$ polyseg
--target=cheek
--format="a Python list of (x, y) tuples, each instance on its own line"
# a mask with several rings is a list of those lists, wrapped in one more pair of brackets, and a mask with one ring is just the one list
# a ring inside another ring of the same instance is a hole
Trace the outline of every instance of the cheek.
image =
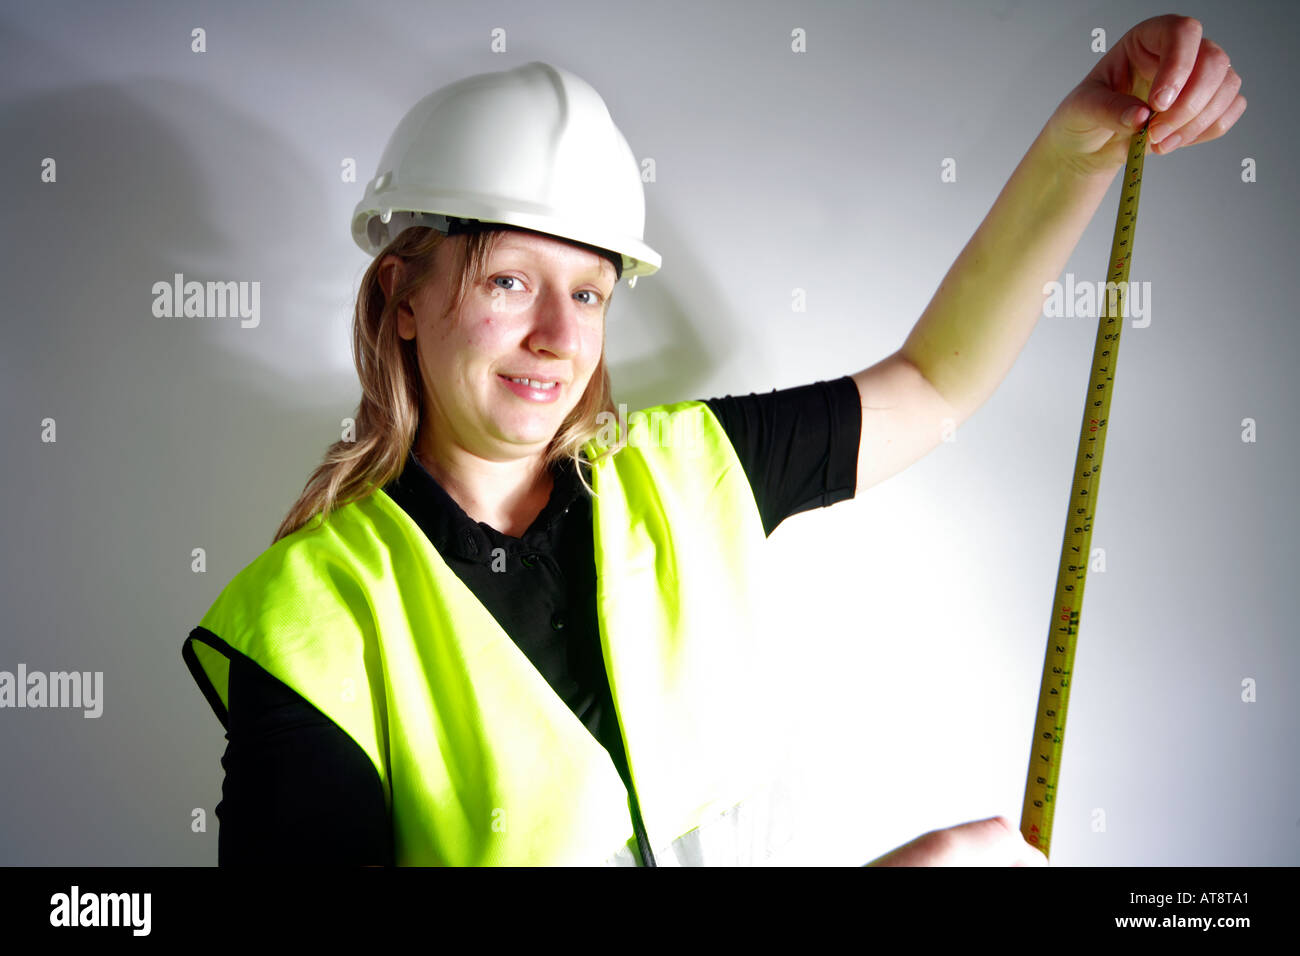
[(583, 354), (589, 367), (594, 368), (599, 362), (604, 342), (603, 328), (598, 326), (584, 332), (583, 341)]
[(493, 355), (500, 350), (501, 344), (507, 333), (507, 325), (498, 315), (488, 314), (445, 323), (436, 335), (440, 350), (447, 356)]

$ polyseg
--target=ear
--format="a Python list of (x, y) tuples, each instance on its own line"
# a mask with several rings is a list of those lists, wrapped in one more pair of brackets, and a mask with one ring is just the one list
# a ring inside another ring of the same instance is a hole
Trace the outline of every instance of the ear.
[[(391, 299), (393, 291), (401, 280), (403, 273), (403, 264), (399, 257), (389, 254), (381, 262), (378, 268), (377, 277), (385, 296), (386, 302)], [(398, 306), (397, 315), (397, 326), (400, 337), (409, 340), (415, 338), (415, 317), (408, 301), (403, 300)]]

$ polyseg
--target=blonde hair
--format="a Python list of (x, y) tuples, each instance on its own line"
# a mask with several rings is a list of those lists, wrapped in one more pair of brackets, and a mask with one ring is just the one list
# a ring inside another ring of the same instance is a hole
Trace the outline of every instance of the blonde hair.
[[(488, 259), (502, 233), (498, 231), (477, 232), (451, 238), (426, 226), (406, 228), (376, 256), (361, 279), (354, 316), (353, 349), (362, 395), (355, 417), (356, 440), (337, 440), (329, 448), (277, 530), (272, 543), (300, 529), (319, 514), (322, 523), (332, 510), (363, 498), (401, 474), (420, 425), (424, 391), (418, 360), (416, 340), (404, 340), (397, 332), (397, 307), (435, 277), (434, 257), (444, 241), (459, 243), (459, 269), (453, 268), (452, 296), (444, 320), (449, 320), (462, 305), (468, 287), (481, 281)], [(580, 463), (584, 444), (599, 432), (598, 413), (615, 411), (603, 344), (600, 360), (580, 401), (564, 420), (546, 450), (546, 466), (571, 458), (585, 485)], [(386, 296), (378, 277), (380, 264), (388, 254), (397, 256), (404, 264), (391, 296)]]

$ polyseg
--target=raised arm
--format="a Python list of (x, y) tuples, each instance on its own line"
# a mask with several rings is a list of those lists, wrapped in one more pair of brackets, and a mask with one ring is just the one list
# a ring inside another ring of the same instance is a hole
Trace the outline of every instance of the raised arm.
[[(1062, 102), (1027, 151), (980, 226), (948, 272), (900, 350), (854, 375), (863, 405), (857, 493), (893, 475), (925, 455), (977, 410), (1001, 383), (1024, 346), (1042, 310), (1045, 285), (1058, 277), (1118, 171), (1123, 167), (1131, 135), (1151, 117), (1149, 151), (1164, 155), (1176, 148), (1219, 138), (1233, 125), (1245, 109), (1240, 77), (1230, 67), (1226, 52), (1202, 35), (1202, 24), (1190, 18), (1170, 14), (1142, 22), (1129, 31)], [(1155, 88), (1152, 107), (1165, 110), (1153, 116), (1144, 99)], [(1173, 88), (1172, 105), (1158, 98), (1164, 88)]]

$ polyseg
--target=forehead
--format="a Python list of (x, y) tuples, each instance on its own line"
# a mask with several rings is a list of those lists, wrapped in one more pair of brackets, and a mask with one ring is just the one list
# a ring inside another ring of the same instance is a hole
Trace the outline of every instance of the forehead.
[(614, 273), (614, 265), (605, 257), (559, 238), (513, 230), (501, 230), (492, 254), (533, 254), (578, 268), (593, 268), (603, 273)]

